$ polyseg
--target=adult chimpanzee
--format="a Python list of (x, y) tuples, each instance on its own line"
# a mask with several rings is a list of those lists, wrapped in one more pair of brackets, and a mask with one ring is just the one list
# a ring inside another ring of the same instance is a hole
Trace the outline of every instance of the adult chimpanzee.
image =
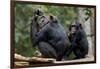
[(71, 45), (67, 52), (67, 55), (68, 57), (73, 50), (74, 55), (75, 53), (76, 58), (74, 59), (77, 59), (84, 58), (88, 52), (88, 42), (86, 34), (82, 27), (82, 25), (77, 21), (75, 24), (70, 26), (69, 31), (70, 29), (70, 34), (69, 38), (71, 42)]
[(51, 16), (43, 16), (45, 15), (41, 16), (38, 20), (38, 24), (43, 24), (40, 28), (39, 32), (36, 33), (34, 38), (35, 42), (35, 44), (39, 44), (38, 47), (40, 51), (41, 52), (43, 57), (54, 58), (59, 61), (63, 58), (64, 53), (67, 49), (67, 48), (69, 45), (69, 40), (67, 35), (64, 29), (60, 23), (59, 23), (58, 19), (54, 16), (50, 15)]

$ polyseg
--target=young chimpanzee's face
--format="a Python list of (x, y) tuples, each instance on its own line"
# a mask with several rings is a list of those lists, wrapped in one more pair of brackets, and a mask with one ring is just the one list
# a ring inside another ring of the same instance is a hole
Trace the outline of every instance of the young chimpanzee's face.
[(70, 33), (73, 34), (77, 31), (76, 26), (71, 26)]
[(69, 29), (70, 30), (70, 34), (75, 34), (78, 30), (82, 29), (82, 25), (80, 23), (76, 22), (76, 23), (71, 25)]
[(76, 32), (76, 28), (74, 27), (71, 28), (71, 33), (75, 33)]

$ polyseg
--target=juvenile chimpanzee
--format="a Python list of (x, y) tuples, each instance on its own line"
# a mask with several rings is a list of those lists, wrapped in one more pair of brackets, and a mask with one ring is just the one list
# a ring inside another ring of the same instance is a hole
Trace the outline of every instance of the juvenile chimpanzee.
[(61, 24), (60, 24), (58, 20), (55, 16), (52, 15), (48, 16), (42, 16), (41, 19), (40, 18), (38, 22), (45, 25), (42, 25), (41, 30), (37, 33), (36, 33), (35, 37), (36, 35), (35, 39), (37, 43), (35, 44), (39, 43), (39, 46), (38, 46), (41, 53), (42, 53), (43, 57), (52, 58), (54, 58), (59, 61), (62, 60), (62, 59), (64, 55), (65, 50), (66, 52), (68, 45), (69, 47), (69, 40), (67, 35), (64, 29)]
[(75, 24), (70, 26), (69, 31), (70, 29), (70, 34), (69, 38), (71, 42), (71, 45), (67, 52), (67, 55), (68, 57), (73, 50), (74, 55), (75, 53), (76, 58), (74, 59), (77, 59), (84, 58), (88, 52), (88, 42), (86, 34), (82, 27), (82, 25), (77, 21)]

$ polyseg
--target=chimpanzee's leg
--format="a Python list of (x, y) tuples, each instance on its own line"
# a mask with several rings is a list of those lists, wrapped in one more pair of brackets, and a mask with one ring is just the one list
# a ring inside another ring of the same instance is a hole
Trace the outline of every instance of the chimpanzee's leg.
[(73, 42), (67, 51), (65, 55), (67, 55), (67, 57), (76, 49), (77, 45), (77, 44)]
[(75, 59), (85, 58), (83, 57), (85, 57), (85, 53), (83, 51), (82, 53), (80, 49), (74, 49), (74, 51), (73, 51), (76, 57)]
[(53, 48), (52, 47), (49, 43), (45, 42), (39, 42), (39, 49), (42, 54), (43, 57), (50, 58), (57, 58), (57, 55), (55, 49)]

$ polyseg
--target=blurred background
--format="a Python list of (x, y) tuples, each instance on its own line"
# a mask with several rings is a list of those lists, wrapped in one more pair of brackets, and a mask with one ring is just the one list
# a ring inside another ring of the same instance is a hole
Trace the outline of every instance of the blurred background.
[[(35, 51), (36, 53), (37, 48), (33, 48), (32, 45), (30, 38), (30, 27), (31, 19), (33, 15), (33, 11), (38, 8), (41, 8), (45, 13), (43, 14), (54, 14), (52, 15), (57, 16), (58, 19), (65, 29), (67, 33), (68, 32), (69, 24), (70, 26), (73, 22), (74, 24), (74, 22), (77, 18), (81, 24), (82, 24), (85, 31), (86, 32), (89, 44), (89, 55), (92, 56), (93, 56), (94, 52), (94, 43), (95, 39), (94, 41), (95, 33), (95, 10), (94, 8), (82, 7), (66, 6), (62, 6), (58, 5), (60, 6), (46, 5), (42, 5), (30, 4), (16, 3), (15, 6), (15, 10), (14, 8), (15, 12), (15, 45), (16, 53), (20, 54), (27, 57), (28, 56), (34, 56), (36, 55)], [(71, 57), (73, 57), (72, 55)]]

